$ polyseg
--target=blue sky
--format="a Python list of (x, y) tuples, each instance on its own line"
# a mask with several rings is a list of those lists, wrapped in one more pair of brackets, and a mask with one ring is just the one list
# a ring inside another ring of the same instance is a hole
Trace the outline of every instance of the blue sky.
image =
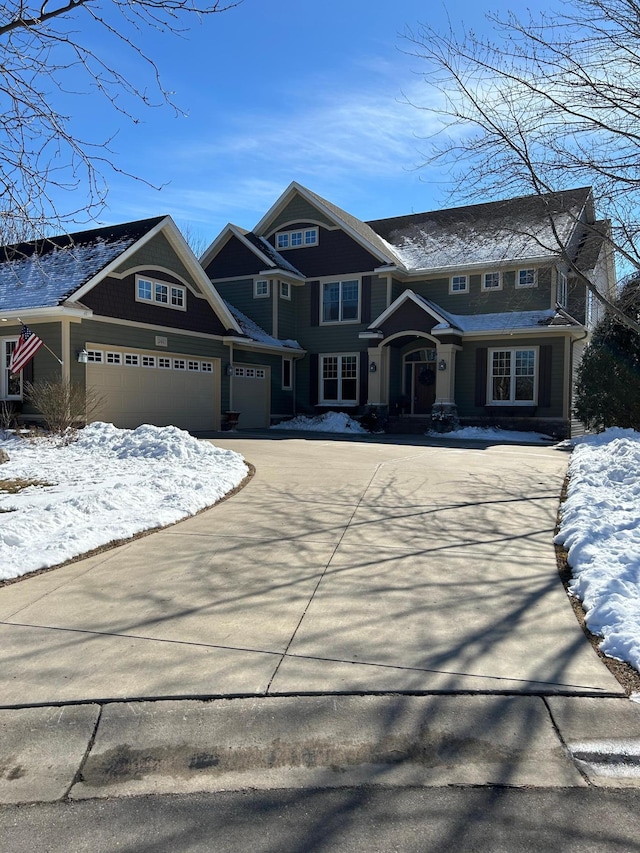
[[(70, 100), (77, 126), (94, 140), (117, 133), (112, 145), (118, 166), (159, 186), (160, 191), (117, 174), (105, 173), (110, 185), (109, 205), (99, 222), (117, 222), (167, 213), (200, 240), (209, 243), (228, 221), (251, 229), (291, 180), (296, 180), (361, 218), (370, 219), (432, 209), (447, 204), (446, 176), (419, 169), (425, 138), (434, 128), (433, 117), (407, 104), (406, 100), (424, 104), (437, 96), (420, 77), (420, 60), (402, 53), (411, 47), (401, 33), (425, 20), (438, 29), (462, 23), (481, 32), (489, 28), (483, 16), (488, 9), (506, 9), (509, 3), (488, 0), (489, 6), (465, 0), (445, 6), (420, 0), (323, 0), (314, 4), (299, 0), (245, 0), (239, 7), (204, 20), (181, 39), (168, 34), (146, 35), (143, 48), (157, 58), (165, 87), (176, 93), (174, 98), (187, 115), (176, 118), (169, 108), (136, 109), (140, 122), (135, 125), (88, 99)], [(136, 80), (140, 69), (131, 63), (131, 76)], [(126, 69), (132, 58), (123, 54)]]

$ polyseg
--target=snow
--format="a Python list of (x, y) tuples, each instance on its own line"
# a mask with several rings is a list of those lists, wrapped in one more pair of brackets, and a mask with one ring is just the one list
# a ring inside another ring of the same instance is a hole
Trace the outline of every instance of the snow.
[(301, 350), (301, 348), (298, 342), (290, 339), (284, 340), (277, 339), (267, 333), (255, 322), (229, 302), (225, 301), (226, 306), (229, 310), (245, 335), (255, 341), (273, 346), (284, 347)]
[(548, 435), (532, 432), (504, 430), (496, 427), (489, 428), (473, 427), (462, 427), (453, 431), (442, 433), (435, 431), (425, 433), (432, 437), (460, 440), (497, 441), (538, 444), (549, 444), (552, 440)]
[(128, 538), (142, 531), (171, 524), (213, 504), (241, 482), (247, 474), (247, 467), (239, 454), (196, 439), (176, 427), (141, 426), (134, 430), (124, 430), (105, 423), (94, 423), (80, 431), (76, 440), (65, 445), (51, 437), (33, 439), (12, 437), (0, 441), (0, 447), (9, 454), (10, 461), (0, 466), (0, 479), (27, 479), (47, 482), (51, 485), (29, 487), (15, 494), (0, 491), (0, 579), (14, 578), (35, 570), (55, 565), (113, 541)]
[(319, 432), (336, 433), (369, 434), (367, 430), (362, 427), (359, 423), (344, 413), (336, 412), (328, 412), (315, 417), (298, 416), (290, 420), (281, 422), (271, 427), (271, 429), (313, 431)]
[(604, 637), (599, 648), (608, 656), (625, 661), (640, 670), (640, 476), (640, 432), (613, 428), (601, 434), (573, 440), (574, 448), (570, 462), (568, 496), (561, 509), (561, 525), (555, 541), (566, 548), (574, 577), (569, 590), (582, 600), (586, 615), (586, 623), (591, 632)]
[(55, 249), (44, 254), (0, 263), (0, 306), (4, 311), (32, 308), (57, 306), (63, 298), (72, 293), (117, 257), (135, 241), (132, 237), (108, 242), (101, 239), (86, 244), (69, 246)]

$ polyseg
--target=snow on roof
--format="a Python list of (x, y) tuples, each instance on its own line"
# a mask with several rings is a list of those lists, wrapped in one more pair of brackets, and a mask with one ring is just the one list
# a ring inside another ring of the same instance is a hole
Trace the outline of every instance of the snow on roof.
[[(451, 329), (467, 332), (500, 331), (534, 328), (543, 325), (547, 326), (560, 317), (553, 309), (542, 310), (520, 311), (467, 315), (459, 315), (446, 311), (437, 304), (415, 293), (416, 299), (434, 312), (443, 317), (444, 321), (436, 324), (431, 331), (443, 331)], [(571, 325), (565, 320), (561, 318), (561, 325)]]
[(165, 217), (157, 217), (152, 219), (53, 237), (0, 249), (0, 308), (4, 311), (57, 306), (114, 260)]
[(272, 263), (279, 269), (291, 272), (297, 276), (304, 278), (303, 274), (277, 251), (266, 239), (251, 232), (246, 232), (243, 236), (262, 253), (267, 256)]
[(559, 253), (558, 241), (554, 235), (554, 226), (561, 242), (567, 241), (591, 199), (589, 187), (541, 196), (531, 196), (458, 208), (372, 221), (367, 223), (395, 252), (407, 269), (416, 270), (436, 269), (474, 264), (491, 264), (510, 260), (542, 258)]
[(288, 339), (283, 340), (277, 339), (267, 333), (256, 323), (229, 302), (225, 300), (225, 304), (231, 313), (245, 335), (254, 341), (272, 346), (285, 347), (293, 349), (303, 349), (297, 341)]

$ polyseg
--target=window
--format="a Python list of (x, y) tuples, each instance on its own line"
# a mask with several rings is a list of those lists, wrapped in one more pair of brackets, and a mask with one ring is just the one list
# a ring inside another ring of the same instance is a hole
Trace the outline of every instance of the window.
[(279, 232), (276, 234), (275, 243), (277, 250), (283, 249), (307, 247), (318, 245), (319, 239), (319, 231), (317, 227), (311, 227), (309, 228)]
[(536, 396), (536, 349), (519, 349), (494, 350), (490, 351), (489, 392), (489, 402), (495, 404), (507, 404), (534, 403)]
[(264, 298), (269, 296), (269, 280), (256, 280), (254, 284), (254, 298)]
[(183, 359), (173, 359), (173, 369), (176, 370), (186, 370), (186, 361)]
[(203, 372), (207, 372), (212, 373), (213, 371), (213, 364), (210, 362), (202, 362), (201, 365), (201, 371)]
[(130, 366), (139, 366), (139, 356), (136, 354), (125, 353), (125, 365)]
[(482, 281), (482, 290), (484, 291), (501, 289), (502, 285), (501, 280), (501, 276), (499, 271), (484, 273)]
[(567, 277), (564, 273), (558, 271), (557, 278), (556, 301), (561, 307), (566, 308), (568, 296)]
[(158, 357), (158, 367), (161, 369), (171, 369), (171, 359), (167, 357)]
[(96, 350), (87, 350), (87, 363), (103, 363), (103, 352)]
[(156, 357), (152, 356), (142, 355), (142, 367), (155, 368), (156, 366)]
[(138, 277), (136, 280), (136, 301), (151, 302), (162, 306), (174, 308), (180, 310), (186, 310), (186, 288), (178, 285), (173, 285)]
[(359, 280), (348, 280), (344, 281), (330, 282), (322, 284), (322, 323), (341, 322), (357, 322), (359, 318)]
[(122, 358), (120, 353), (112, 352), (106, 352), (106, 364), (113, 364), (120, 365), (122, 362)]
[(320, 372), (321, 384), (320, 389), (321, 403), (357, 403), (358, 393), (358, 355), (354, 354), (346, 355), (320, 356)]
[(450, 284), (450, 293), (460, 293), (467, 292), (468, 288), (468, 281), (466, 275), (455, 275), (451, 277)]
[(201, 370), (200, 369), (200, 362), (196, 361), (189, 360), (187, 366), (189, 371), (193, 371), (192, 372)]
[(283, 358), (282, 363), (282, 390), (292, 390), (292, 359)]
[(517, 281), (516, 281), (517, 287), (536, 287), (536, 269), (522, 269), (518, 271)]
[(0, 352), (0, 358), (2, 373), (0, 380), (0, 399), (21, 399), (22, 393), (22, 372), (16, 375), (9, 373), (9, 365), (13, 351), (17, 343), (17, 338), (11, 338), (2, 340), (2, 348)]
[(291, 286), (289, 282), (281, 281), (280, 284), (280, 297), (284, 299), (291, 300)]

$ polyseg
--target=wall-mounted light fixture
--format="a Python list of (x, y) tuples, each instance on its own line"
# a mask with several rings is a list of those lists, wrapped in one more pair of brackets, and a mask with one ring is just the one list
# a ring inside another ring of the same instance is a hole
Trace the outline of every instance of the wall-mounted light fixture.
[(446, 359), (441, 359), (438, 363), (438, 370), (443, 371), (447, 369), (447, 364), (445, 360)]
[(83, 348), (77, 351), (77, 362), (84, 364), (88, 363), (88, 354), (87, 349)]
[(232, 364), (228, 363), (225, 368), (225, 372), (227, 376), (232, 376), (234, 373), (234, 368)]
[(369, 372), (372, 373), (376, 373), (377, 371), (377, 364), (373, 361), (372, 361), (369, 366)]

